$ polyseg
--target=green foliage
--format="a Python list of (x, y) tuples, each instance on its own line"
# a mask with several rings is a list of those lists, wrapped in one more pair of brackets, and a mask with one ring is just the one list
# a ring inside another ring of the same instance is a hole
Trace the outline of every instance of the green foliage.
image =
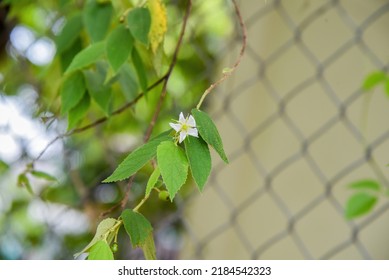
[(156, 260), (156, 250), (153, 236), (152, 232), (150, 232), (144, 242), (141, 246), (143, 252), (146, 260)]
[(127, 209), (122, 212), (121, 216), (126, 231), (130, 238), (133, 247), (139, 247), (143, 246), (151, 234), (153, 229), (149, 221), (141, 214), (129, 209)]
[(158, 147), (157, 152), (157, 158), (162, 177), (170, 196), (171, 201), (173, 200), (176, 194), (185, 182), (187, 178), (188, 170), (188, 161), (186, 157), (185, 152), (181, 148), (171, 141), (166, 141), (161, 143)]
[(369, 212), (374, 206), (377, 202), (378, 200), (376, 196), (366, 193), (357, 193), (352, 196), (351, 196), (346, 205), (346, 213), (345, 211), (346, 218), (351, 219), (365, 214)]
[(30, 172), (34, 177), (42, 179), (44, 179), (48, 181), (57, 181), (57, 179), (53, 176), (43, 171), (33, 170)]
[(110, 25), (111, 17), (113, 12), (113, 8), (110, 2), (103, 3), (99, 3), (94, 0), (87, 0), (83, 13), (83, 18), (86, 29), (93, 42), (97, 42), (103, 40), (107, 32)]
[(88, 93), (85, 93), (81, 101), (74, 107), (69, 111), (68, 118), (68, 129), (71, 129), (75, 127), (85, 116), (90, 106), (90, 97)]
[(82, 99), (85, 93), (86, 88), (84, 78), (81, 72), (77, 71), (71, 75), (66, 78), (63, 84), (61, 92), (62, 104), (61, 110), (63, 114), (65, 114), (71, 109), (75, 107)]
[(113, 182), (123, 180), (128, 178), (134, 174), (156, 155), (158, 145), (163, 141), (170, 139), (169, 131), (163, 133), (152, 139), (140, 147), (135, 150), (126, 157), (119, 165), (112, 175), (111, 175), (102, 182)]
[(77, 13), (68, 19), (60, 34), (57, 36), (55, 42), (56, 42), (57, 50), (58, 53), (61, 53), (70, 48), (74, 43), (78, 37), (83, 25), (82, 21), (82, 17), (81, 13)]
[(106, 241), (105, 240), (101, 240), (97, 242), (91, 247), (88, 257), (89, 260), (113, 260), (114, 258), (113, 253), (110, 247)]
[(147, 76), (146, 72), (145, 67), (141, 58), (138, 52), (135, 47), (134, 47), (132, 51), (132, 58), (135, 68), (138, 78), (140, 86), (143, 92), (145, 93), (147, 92), (148, 84)]
[(124, 25), (120, 25), (114, 29), (110, 34), (107, 40), (106, 51), (108, 60), (112, 68), (116, 73), (119, 69), (127, 60), (132, 51), (134, 41), (128, 29)]
[(379, 84), (387, 80), (387, 76), (385, 72), (384, 72), (378, 71), (380, 72), (374, 72), (367, 76), (362, 86), (364, 90), (370, 90), (377, 86)]
[(356, 190), (363, 190), (380, 191), (381, 187), (379, 183), (377, 181), (369, 179), (367, 179), (363, 180), (357, 181), (349, 185), (349, 188)]
[(198, 129), (199, 132), (201, 136), (207, 143), (213, 147), (222, 159), (224, 161), (228, 164), (228, 160), (224, 150), (221, 138), (215, 124), (214, 123), (210, 117), (204, 112), (197, 109), (193, 109), (192, 112), (194, 118), (195, 118)]
[(88, 66), (96, 62), (105, 52), (105, 42), (101, 42), (93, 44), (79, 52), (74, 58), (68, 67), (65, 72), (65, 74), (68, 74), (74, 71), (79, 70)]
[(147, 8), (134, 8), (128, 13), (127, 18), (127, 22), (131, 33), (135, 39), (146, 45), (148, 45), (148, 34), (150, 30), (151, 23), (151, 19), (150, 12)]
[(205, 142), (201, 137), (197, 138), (193, 137), (188, 138), (188, 137), (184, 140), (185, 148), (191, 170), (192, 175), (200, 191), (202, 191), (208, 178), (210, 174), (212, 165), (211, 162), (211, 157), (210, 152), (208, 146)]
[(147, 183), (145, 194), (145, 196), (149, 196), (152, 190), (155, 186), (157, 182), (159, 177), (160, 177), (160, 171), (158, 167), (156, 167), (153, 172), (150, 176), (150, 177)]

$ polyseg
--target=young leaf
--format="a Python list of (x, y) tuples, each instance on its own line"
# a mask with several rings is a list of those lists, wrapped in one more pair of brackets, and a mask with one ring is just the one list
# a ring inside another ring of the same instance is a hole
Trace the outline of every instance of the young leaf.
[(113, 30), (110, 34), (107, 39), (106, 51), (108, 60), (111, 66), (115, 72), (119, 69), (128, 58), (132, 50), (133, 46), (133, 38), (130, 33), (128, 29), (123, 25), (119, 25), (118, 27)]
[(130, 31), (134, 38), (146, 45), (148, 45), (148, 36), (151, 24), (151, 20), (150, 11), (146, 8), (134, 8), (128, 13), (127, 17), (127, 21)]
[(99, 106), (108, 117), (110, 115), (111, 95), (111, 87), (104, 84), (104, 80), (106, 75), (106, 69), (102, 69), (98, 63), (97, 71), (87, 70), (83, 71), (85, 77), (86, 83), (87, 88), (90, 94), (93, 99)]
[(350, 188), (358, 190), (366, 190), (379, 191), (381, 188), (380, 184), (377, 181), (373, 180), (365, 179), (367, 180), (362, 180), (354, 182), (348, 186)]
[(363, 85), (362, 86), (365, 91), (370, 90), (380, 83), (385, 81), (387, 78), (385, 72), (374, 72), (367, 76), (367, 77), (364, 81)]
[(88, 258), (88, 260), (114, 260), (113, 252), (111, 250), (108, 244), (105, 240), (101, 240), (99, 241), (91, 247)]
[(137, 172), (141, 168), (150, 160), (155, 156), (157, 149), (158, 145), (163, 141), (171, 139), (172, 138), (168, 135), (170, 131), (167, 131), (157, 136), (135, 150), (126, 157), (119, 165), (113, 173), (107, 178), (102, 182), (113, 182), (123, 180), (128, 178)]
[(57, 179), (53, 176), (45, 172), (36, 170), (32, 170), (30, 173), (35, 177), (37, 178), (44, 179), (48, 181), (57, 181)]
[(141, 247), (144, 254), (146, 260), (156, 260), (156, 250), (152, 232), (150, 232), (146, 239)]
[(171, 141), (165, 141), (160, 144), (157, 149), (157, 158), (162, 177), (170, 196), (171, 201), (173, 201), (174, 197), (178, 191), (185, 182), (187, 177), (188, 169), (188, 162), (184, 152), (182, 149)]
[(68, 118), (68, 130), (69, 130), (76, 126), (78, 122), (82, 120), (86, 114), (90, 106), (90, 97), (88, 93), (85, 93), (84, 96), (80, 102), (73, 108), (69, 111)]
[(105, 42), (100, 42), (92, 45), (84, 49), (75, 56), (65, 72), (65, 74), (68, 74), (76, 70), (78, 70), (88, 66), (91, 64), (96, 62), (105, 52)]
[[(103, 240), (104, 240), (105, 235), (110, 231), (112, 227), (116, 224), (117, 220), (112, 218), (106, 218), (100, 222), (96, 230), (96, 232), (94, 237), (91, 241), (83, 250), (78, 253), (77, 252), (74, 256), (74, 258), (76, 258), (80, 255), (85, 252), (88, 252), (92, 246), (96, 244), (98, 241)], [(107, 241), (109, 241), (110, 238), (106, 238), (108, 239)]]
[(197, 109), (192, 109), (192, 114), (195, 119), (197, 127), (198, 130), (201, 136), (208, 144), (212, 146), (223, 160), (228, 164), (228, 160), (223, 148), (223, 146), (221, 138), (215, 124), (213, 122), (211, 118), (205, 113)]
[(69, 110), (73, 108), (80, 102), (84, 95), (86, 90), (84, 78), (81, 72), (78, 71), (71, 75), (67, 77), (63, 83), (61, 90), (61, 98), (62, 102), (61, 111), (64, 114), (68, 112)]
[(88, 0), (85, 5), (83, 14), (83, 18), (86, 29), (93, 42), (97, 42), (103, 40), (109, 28), (112, 14), (113, 8), (110, 2), (105, 3), (103, 4), (99, 3), (95, 0)]
[(154, 187), (157, 182), (160, 175), (160, 171), (158, 167), (158, 165), (154, 170), (150, 176), (150, 177), (147, 183), (145, 194), (145, 196), (148, 196), (151, 192), (151, 191)]
[(345, 215), (347, 219), (351, 219), (360, 216), (369, 212), (377, 202), (377, 197), (366, 193), (357, 193), (350, 197), (346, 204)]
[(57, 49), (57, 53), (59, 54), (71, 47), (75, 41), (78, 37), (79, 34), (82, 29), (82, 18), (80, 13), (77, 13), (66, 22), (60, 34), (57, 36), (55, 41)]
[(130, 238), (133, 247), (143, 246), (148, 238), (150, 233), (152, 233), (152, 227), (150, 223), (141, 213), (135, 212), (130, 209), (127, 209), (122, 212), (121, 216), (126, 231)]
[(211, 158), (209, 149), (207, 144), (200, 136), (199, 138), (193, 137), (187, 137), (184, 141), (187, 156), (193, 177), (196, 183), (199, 188), (200, 192), (202, 191), (211, 171)]
[(29, 193), (32, 194), (33, 194), (33, 192), (32, 187), (26, 174), (24, 173), (23, 173), (19, 175), (17, 181), (17, 186), (21, 188), (26, 188)]
[(144, 94), (145, 92), (146, 94), (147, 90), (148, 84), (146, 71), (142, 60), (138, 52), (134, 46), (132, 53), (132, 58), (138, 78), (140, 86)]
[(152, 50), (155, 55), (157, 49), (159, 45), (163, 40), (165, 34), (167, 30), (167, 20), (166, 9), (164, 3), (160, 0), (148, 0), (148, 6), (150, 11), (151, 19), (151, 25), (149, 34), (149, 38)]

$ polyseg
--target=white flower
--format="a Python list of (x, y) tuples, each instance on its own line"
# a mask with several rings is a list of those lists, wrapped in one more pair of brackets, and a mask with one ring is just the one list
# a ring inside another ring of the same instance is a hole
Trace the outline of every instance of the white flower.
[(170, 126), (178, 133), (179, 133), (179, 143), (180, 143), (189, 135), (194, 137), (198, 137), (198, 131), (196, 127), (196, 123), (195, 120), (192, 115), (190, 115), (186, 118), (184, 118), (184, 116), (182, 112), (181, 112), (179, 116), (179, 119), (177, 123), (169, 123)]

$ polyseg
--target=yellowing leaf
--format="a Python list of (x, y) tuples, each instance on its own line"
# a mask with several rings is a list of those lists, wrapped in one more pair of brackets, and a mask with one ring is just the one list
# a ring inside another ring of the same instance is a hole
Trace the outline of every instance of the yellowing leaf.
[(148, 7), (150, 11), (151, 19), (151, 25), (149, 35), (149, 40), (153, 53), (155, 53), (159, 45), (163, 40), (165, 34), (167, 30), (167, 18), (165, 5), (163, 4), (161, 0), (148, 0)]

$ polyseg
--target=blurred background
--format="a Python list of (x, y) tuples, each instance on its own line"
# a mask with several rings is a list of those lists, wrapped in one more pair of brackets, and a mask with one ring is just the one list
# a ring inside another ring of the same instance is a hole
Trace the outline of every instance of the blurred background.
[[(369, 214), (349, 221), (345, 217), (345, 205), (352, 192), (347, 186), (356, 180), (369, 179), (378, 181), (385, 190), (389, 187), (389, 152), (389, 100), (383, 85), (368, 92), (362, 91), (362, 84), (369, 74), (380, 70), (387, 72), (389, 56), (389, 41), (386, 36), (389, 23), (389, 2), (385, 0), (242, 0), (238, 2), (248, 33), (246, 52), (238, 69), (231, 77), (212, 92), (204, 108), (216, 120), (230, 164), (226, 165), (213, 153), (213, 171), (204, 192), (199, 194), (190, 181), (173, 204), (154, 199), (141, 211), (154, 225), (158, 258), (166, 259), (388, 259), (389, 199), (383, 195)], [(43, 178), (30, 178), (32, 193), (17, 187), (17, 177), (51, 140), (66, 130), (66, 121), (59, 117), (57, 91), (60, 80), (61, 57), (56, 52), (56, 37), (74, 8), (69, 1), (9, 1), (1, 6), (0, 113), (0, 259), (71, 259), (73, 254), (83, 248), (92, 238), (101, 213), (119, 201), (123, 193), (123, 184), (99, 184), (126, 154), (140, 143), (155, 106), (140, 102), (136, 107), (89, 131), (56, 141), (33, 166), (56, 177), (57, 181), (49, 182)], [(230, 1), (213, 1), (195, 1), (184, 44), (170, 83), (167, 105), (157, 129), (166, 130), (165, 123), (184, 109), (189, 111), (210, 83), (220, 77), (223, 68), (231, 66), (237, 58), (242, 43), (241, 32)], [(185, 1), (167, 1), (169, 29), (165, 42), (165, 52), (171, 55), (180, 26)], [(132, 206), (142, 196), (151, 168), (146, 166), (137, 177), (129, 202)], [(128, 239), (121, 233), (117, 258), (142, 258), (142, 252), (131, 249)], [(100, 113), (97, 109), (86, 116), (85, 124), (97, 119)], [(128, 95), (134, 97), (139, 88), (134, 84)]]

